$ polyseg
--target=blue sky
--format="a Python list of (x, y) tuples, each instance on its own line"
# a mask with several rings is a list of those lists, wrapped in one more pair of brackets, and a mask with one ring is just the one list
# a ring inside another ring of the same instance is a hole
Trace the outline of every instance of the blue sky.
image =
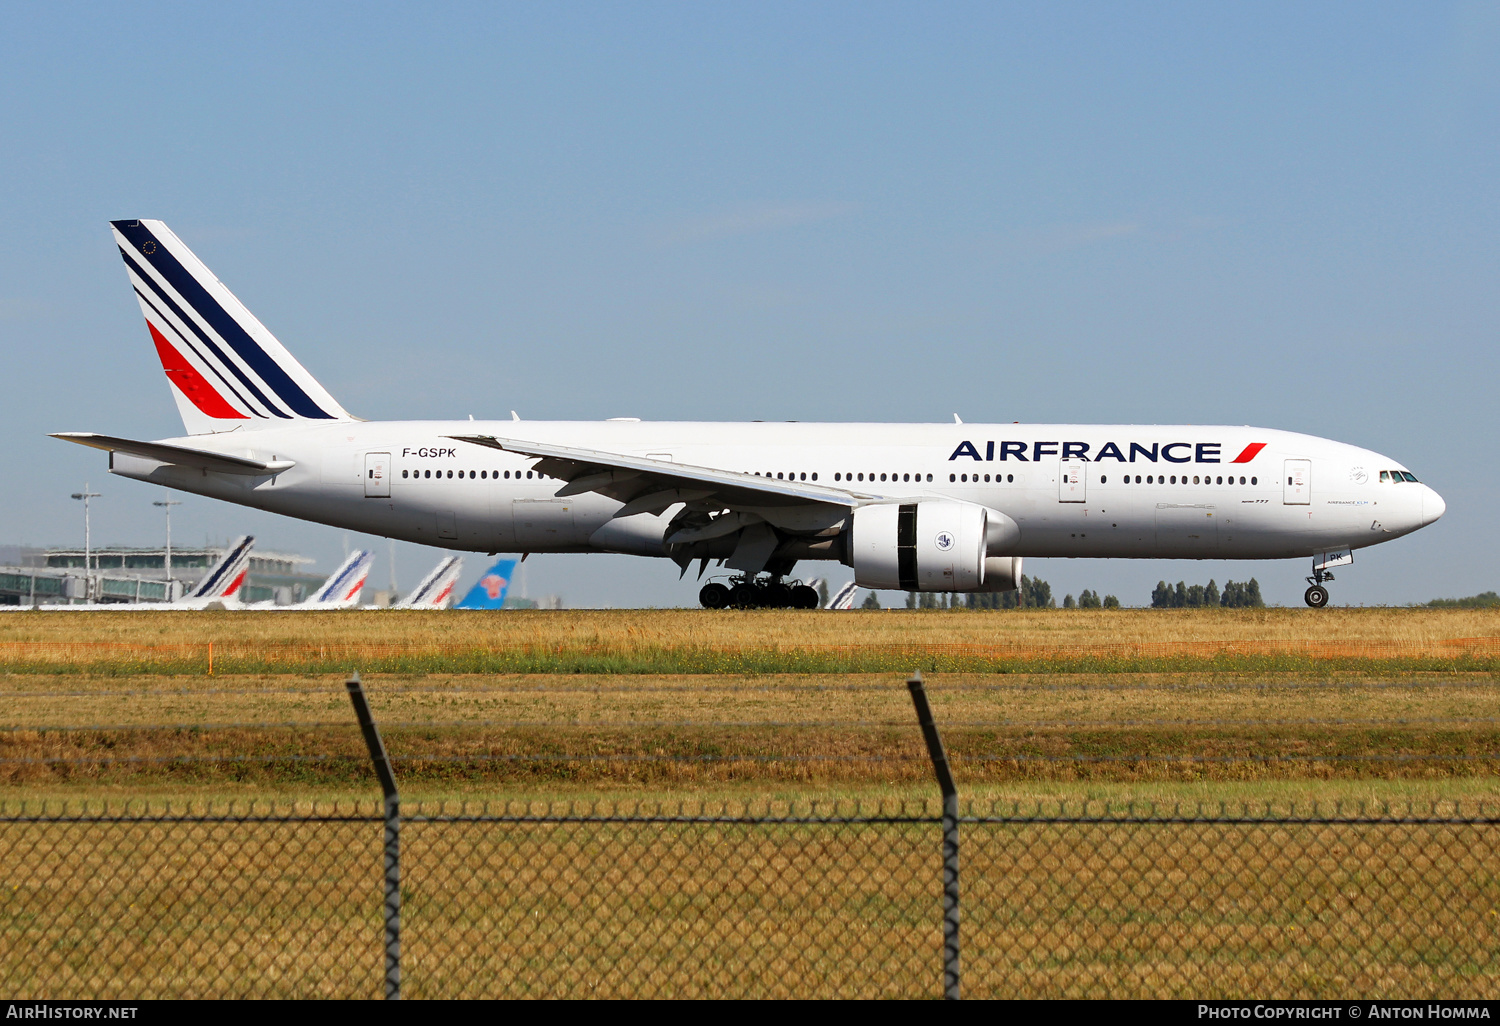
[[(44, 438), (46, 430), (88, 430), (158, 438), (181, 429), (104, 223), (111, 217), (162, 217), (350, 409), (367, 418), (521, 415), (528, 418), (793, 419), (1246, 423), (1300, 430), (1368, 446), (1405, 462), (1449, 500), (1448, 516), (1419, 535), (1362, 553), (1333, 589), (1334, 602), (1401, 603), (1495, 588), (1500, 296), (1500, 7), (1493, 4), (421, 4), (8, 5), (0, 55), (0, 353), (5, 371), (0, 542), (76, 543), (82, 518), (67, 493), (94, 483), (99, 538), (147, 545), (160, 537), (156, 489), (106, 476), (100, 456)], [(577, 604), (689, 604), (697, 592), (668, 567), (622, 557), (532, 557), (526, 587)], [(1303, 561), (1253, 564), (1035, 560), (1058, 594), (1092, 586), (1143, 603), (1156, 579), (1259, 578), (1272, 601), (1300, 602)], [(331, 570), (347, 540), (335, 531), (188, 497), (173, 521), (183, 538), (256, 532), (267, 547), (306, 551)], [(398, 578), (409, 586), (437, 554), (401, 545)]]

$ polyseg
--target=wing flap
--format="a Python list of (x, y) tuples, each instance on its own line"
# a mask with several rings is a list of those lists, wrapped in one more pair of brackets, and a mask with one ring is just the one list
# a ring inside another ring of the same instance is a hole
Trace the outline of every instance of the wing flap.
[(630, 504), (638, 498), (650, 504), (658, 493), (677, 491), (706, 499), (710, 497), (728, 507), (773, 507), (816, 503), (850, 509), (879, 497), (871, 494), (809, 482), (783, 480), (757, 475), (695, 466), (636, 456), (483, 435), (447, 436), (462, 441), (538, 459), (537, 470), (568, 482), (564, 487), (566, 495), (590, 490)]

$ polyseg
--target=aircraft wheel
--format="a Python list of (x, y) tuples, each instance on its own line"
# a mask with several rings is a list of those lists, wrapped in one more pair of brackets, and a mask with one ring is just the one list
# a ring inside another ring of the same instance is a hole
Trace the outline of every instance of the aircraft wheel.
[(798, 585), (791, 590), (792, 608), (808, 610), (817, 609), (820, 604), (820, 597), (817, 590), (807, 585)]
[(758, 608), (762, 604), (760, 592), (753, 584), (742, 583), (735, 586), (730, 593), (730, 601), (735, 608), (745, 610)]
[(765, 585), (762, 603), (767, 608), (792, 608), (791, 591), (783, 583), (778, 582)]
[(1308, 606), (1315, 609), (1323, 608), (1329, 601), (1328, 591), (1320, 585), (1313, 585), (1305, 591), (1305, 601)]
[(721, 583), (711, 582), (703, 587), (700, 591), (700, 604), (707, 609), (717, 610), (726, 608), (731, 602), (731, 591)]

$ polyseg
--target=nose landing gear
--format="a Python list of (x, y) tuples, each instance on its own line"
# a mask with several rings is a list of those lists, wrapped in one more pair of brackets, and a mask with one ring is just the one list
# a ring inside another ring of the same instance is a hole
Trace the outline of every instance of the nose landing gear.
[(1329, 600), (1329, 594), (1323, 584), (1335, 580), (1330, 568), (1334, 566), (1345, 566), (1353, 563), (1353, 549), (1344, 549), (1324, 553), (1320, 556), (1315, 557), (1312, 566), (1312, 575), (1306, 578), (1310, 586), (1306, 591), (1304, 597), (1306, 603), (1310, 608), (1319, 609), (1325, 607)]
[(1329, 600), (1328, 590), (1323, 585), (1324, 581), (1334, 581), (1334, 575), (1329, 571), (1315, 566), (1312, 576), (1306, 578), (1310, 585), (1304, 595), (1304, 599), (1309, 608), (1320, 609), (1326, 606)]

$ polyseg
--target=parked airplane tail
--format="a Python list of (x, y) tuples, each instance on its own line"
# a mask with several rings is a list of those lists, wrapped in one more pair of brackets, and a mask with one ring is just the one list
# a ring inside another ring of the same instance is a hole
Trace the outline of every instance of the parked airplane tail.
[(206, 573), (186, 599), (190, 600), (236, 599), (246, 576), (254, 542), (253, 536), (241, 536), (232, 544), (224, 557)]
[(850, 581), (831, 596), (825, 608), (833, 610), (847, 610), (852, 608), (857, 586), (855, 582)]
[(374, 557), (371, 550), (356, 550), (329, 576), (321, 587), (306, 601), (305, 605), (333, 608), (343, 608), (356, 605), (370, 572)]
[(455, 607), (461, 609), (499, 609), (503, 606), (513, 572), (517, 564), (516, 559), (501, 559), (493, 565)]
[(154, 220), (122, 220), (110, 222), (154, 344), (189, 435), (290, 420), (351, 420), (347, 412), (163, 222)]
[(462, 561), (459, 557), (449, 556), (441, 560), (437, 565), (406, 597), (396, 604), (394, 608), (409, 609), (447, 609), (462, 568)]

